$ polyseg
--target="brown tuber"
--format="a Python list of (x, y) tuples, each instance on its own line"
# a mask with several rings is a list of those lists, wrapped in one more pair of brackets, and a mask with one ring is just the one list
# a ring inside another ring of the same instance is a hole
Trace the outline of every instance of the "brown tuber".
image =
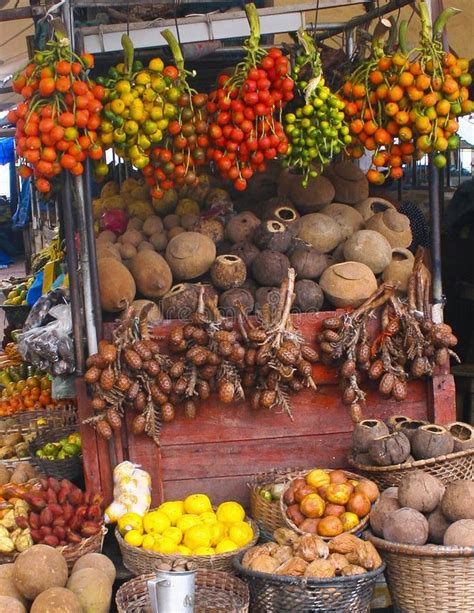
[(130, 272), (135, 280), (137, 287), (141, 294), (147, 298), (161, 298), (170, 290), (173, 280), (172, 273), (165, 259), (160, 255), (154, 251), (145, 250), (138, 253), (131, 260)]
[(405, 544), (416, 545), (423, 545), (427, 542), (428, 536), (428, 521), (422, 513), (411, 508), (403, 507), (393, 513), (384, 524), (383, 529), (383, 538), (388, 541)]
[(120, 262), (112, 258), (103, 258), (98, 261), (98, 273), (101, 305), (103, 310), (109, 312), (116, 312), (124, 310), (135, 298), (136, 288), (135, 280), (126, 267)]

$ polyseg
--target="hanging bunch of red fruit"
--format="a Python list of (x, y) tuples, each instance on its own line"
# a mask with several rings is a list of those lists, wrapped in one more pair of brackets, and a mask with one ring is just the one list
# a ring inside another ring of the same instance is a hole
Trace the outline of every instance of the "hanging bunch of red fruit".
[(294, 81), (289, 76), (289, 62), (279, 49), (273, 48), (266, 52), (259, 47), (260, 26), (257, 12), (254, 3), (248, 3), (245, 7), (251, 30), (250, 38), (245, 42), (246, 58), (242, 63), (238, 64), (232, 76), (224, 74), (218, 78), (218, 88), (210, 93), (207, 108), (209, 115), (209, 147), (207, 151), (207, 158), (214, 163), (223, 178), (233, 180), (235, 189), (242, 191), (246, 189), (248, 180), (257, 172), (265, 172), (266, 162), (286, 153), (288, 149), (288, 141), (281, 123), (275, 117), (288, 101), (293, 98)]
[(48, 42), (44, 51), (37, 51), (32, 61), (13, 80), (13, 89), (25, 99), (8, 114), (8, 119), (16, 125), (15, 141), (17, 154), (21, 162), (20, 173), (22, 177), (34, 176), (37, 190), (43, 193), (51, 192), (53, 179), (64, 169), (68, 170), (74, 175), (81, 175), (84, 171), (83, 163), (87, 156), (94, 160), (102, 159), (103, 151), (97, 140), (96, 130), (99, 126), (104, 88), (91, 82), (85, 72), (94, 66), (93, 56), (89, 54), (78, 56), (71, 50), (69, 39), (57, 33), (55, 39)]
[(403, 163), (410, 163), (414, 155), (418, 158), (427, 153), (434, 153), (434, 164), (441, 169), (446, 165), (445, 150), (457, 148), (459, 143), (457, 117), (473, 112), (473, 103), (469, 99), (469, 86), (472, 80), (468, 70), (468, 61), (443, 50), (441, 38), (446, 21), (459, 10), (449, 8), (444, 11), (432, 26), (426, 2), (421, 0), (419, 4), (421, 23), (421, 37), (419, 49), (409, 50), (406, 43), (407, 21), (400, 24), (398, 51), (392, 54), (385, 54), (381, 37), (375, 36), (371, 57), (360, 65), (345, 83), (342, 89), (346, 118), (350, 125), (352, 143), (348, 148), (348, 153), (355, 158), (362, 157), (364, 150), (373, 151), (372, 166), (366, 177), (373, 183), (382, 184), (388, 175), (397, 180), (403, 176)]

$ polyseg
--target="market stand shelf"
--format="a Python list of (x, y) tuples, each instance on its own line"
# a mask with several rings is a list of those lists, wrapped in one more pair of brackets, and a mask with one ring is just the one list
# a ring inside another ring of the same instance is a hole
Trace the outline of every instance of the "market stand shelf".
[[(275, 411), (252, 411), (246, 401), (224, 406), (214, 395), (206, 402), (199, 402), (196, 420), (188, 420), (178, 412), (174, 421), (163, 425), (160, 449), (145, 435), (133, 436), (130, 425), (133, 415), (128, 415), (128, 423), (112, 441), (102, 440), (90, 426), (81, 425), (85, 477), (88, 489), (102, 491), (107, 502), (112, 499), (112, 471), (115, 464), (127, 459), (140, 465), (151, 474), (154, 507), (166, 499), (182, 498), (188, 491), (204, 491), (218, 504), (224, 500), (238, 500), (248, 507), (249, 497), (248, 482), (255, 473), (291, 465), (305, 467), (319, 465), (327, 467), (346, 467), (353, 425), (347, 408), (341, 402), (336, 369), (316, 363), (313, 368), (313, 377), (319, 387), (316, 393), (307, 390), (292, 395), (293, 422), (286, 413)], [(382, 419), (396, 413), (402, 413), (416, 419), (427, 419), (432, 422), (445, 423), (455, 420), (455, 393), (453, 377), (448, 373), (436, 375), (433, 379), (410, 381), (407, 399), (402, 403), (382, 398), (375, 389), (368, 389), (365, 416)], [(323, 312), (291, 316), (308, 344), (312, 345), (322, 322), (330, 313)], [(78, 412), (80, 422), (93, 414), (84, 380), (78, 380)], [(153, 331), (165, 351), (170, 330), (182, 323), (177, 320), (165, 321)], [(110, 337), (114, 325), (105, 325), (105, 337)]]

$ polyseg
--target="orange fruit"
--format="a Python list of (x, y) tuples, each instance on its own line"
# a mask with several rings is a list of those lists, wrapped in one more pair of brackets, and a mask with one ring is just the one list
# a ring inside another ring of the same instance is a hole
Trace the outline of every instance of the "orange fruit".
[(436, 110), (437, 114), (442, 116), (446, 116), (450, 113), (451, 107), (450, 102), (444, 99), (440, 99), (436, 104)]
[(394, 117), (399, 111), (399, 109), (398, 105), (394, 102), (390, 102), (386, 104), (385, 103), (384, 111), (385, 109), (385, 114), (390, 117)]
[(389, 132), (385, 129), (383, 128), (379, 128), (375, 131), (374, 136), (375, 142), (379, 144), (380, 145), (387, 145), (391, 143), (392, 141), (392, 137)]
[(427, 107), (431, 107), (435, 105), (437, 101), (437, 97), (435, 93), (431, 92), (432, 93), (425, 94), (422, 99), (421, 102), (422, 106)]
[(447, 52), (449, 53), (446, 53), (443, 59), (443, 65), (446, 67), (451, 67), (457, 64), (457, 60), (453, 53)]
[(409, 71), (415, 76), (419, 76), (417, 75), (421, 74), (421, 66), (419, 62), (414, 62), (410, 64)]
[(361, 83), (357, 83), (353, 85), (352, 89), (352, 93), (355, 98), (360, 98), (364, 97), (366, 93), (366, 89), (364, 85)]
[(368, 136), (366, 139), (364, 144), (366, 149), (370, 151), (375, 151), (377, 147), (377, 144), (375, 140), (372, 136)]
[(406, 126), (402, 126), (399, 131), (398, 135), (401, 141), (406, 142), (406, 141), (410, 141), (413, 137), (413, 133), (410, 127)]
[(388, 96), (389, 100), (396, 102), (397, 102), (402, 99), (404, 93), (403, 88), (398, 85), (393, 85), (389, 90), (388, 92)]
[(376, 90), (376, 94), (379, 99), (384, 100), (387, 98), (388, 94), (388, 86), (384, 83), (383, 83), (378, 86)]
[(398, 81), (399, 85), (405, 88), (413, 84), (415, 79), (414, 80), (414, 76), (411, 72), (407, 71), (403, 71), (400, 75), (398, 79)]
[(403, 169), (400, 167), (392, 167), (390, 170), (390, 177), (396, 180), (397, 179), (399, 179), (403, 177)]
[(386, 126), (386, 130), (393, 136), (397, 136), (399, 131), (399, 125), (393, 120), (392, 120), (388, 122)]
[(407, 58), (402, 54), (398, 52), (396, 52), (392, 57), (392, 61), (395, 66), (399, 66), (400, 67), (405, 65), (407, 61)]
[(405, 111), (398, 111), (395, 116), (395, 120), (397, 124), (403, 126), (409, 123), (409, 114)]
[(368, 135), (374, 135), (377, 129), (377, 126), (373, 120), (368, 120), (364, 125), (364, 132)]
[(383, 83), (384, 79), (382, 72), (379, 70), (372, 70), (369, 74), (369, 80), (372, 84), (377, 85)]
[(374, 169), (370, 169), (367, 173), (367, 178), (369, 182), (375, 184), (380, 185), (384, 183), (385, 179), (384, 175), (380, 172)]
[(378, 167), (381, 167), (386, 165), (389, 155), (386, 151), (378, 151), (374, 156), (372, 160), (373, 164)]
[(409, 99), (414, 102), (417, 101), (421, 100), (423, 96), (423, 92), (415, 86), (411, 86), (407, 88), (407, 94)]
[(418, 89), (423, 91), (429, 88), (431, 83), (431, 78), (427, 75), (422, 73), (416, 77), (415, 84)]
[(416, 118), (415, 125), (418, 131), (422, 134), (426, 134), (430, 132), (431, 128), (431, 123), (428, 117), (422, 116), (424, 115), (420, 115)]
[(390, 57), (384, 56), (379, 59), (377, 64), (379, 69), (382, 71), (385, 71), (389, 69), (392, 65), (392, 60)]

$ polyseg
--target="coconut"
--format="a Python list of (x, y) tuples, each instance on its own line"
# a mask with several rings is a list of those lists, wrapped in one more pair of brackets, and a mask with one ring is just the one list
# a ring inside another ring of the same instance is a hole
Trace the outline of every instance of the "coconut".
[(30, 613), (83, 613), (84, 610), (78, 598), (74, 593), (67, 589), (62, 587), (54, 587), (46, 590), (39, 595), (38, 595), (33, 604)]
[(335, 190), (331, 182), (324, 176), (311, 177), (306, 188), (302, 186), (302, 177), (297, 175), (297, 179), (292, 179), (289, 194), (290, 199), (301, 214), (312, 213), (319, 211), (334, 200)]
[(392, 248), (406, 248), (411, 244), (413, 239), (409, 218), (393, 209), (389, 209), (384, 212), (377, 213), (366, 222), (367, 229), (374, 230), (383, 234), (390, 244)]
[[(140, 300), (134, 300), (131, 305), (133, 309), (136, 316), (139, 316), (143, 310), (143, 309), (147, 309), (147, 315), (146, 319), (149, 324), (157, 324), (163, 319), (161, 311), (158, 305), (154, 302), (150, 300), (138, 299)], [(125, 319), (129, 316), (126, 310), (122, 315), (122, 319)]]
[(295, 300), (293, 306), (294, 310), (301, 312), (319, 312), (324, 302), (324, 296), (322, 290), (316, 282), (308, 279), (303, 279), (296, 282), (295, 287)]
[(391, 261), (385, 269), (382, 276), (384, 282), (392, 284), (399, 290), (403, 292), (407, 291), (410, 276), (413, 270), (414, 260), (414, 256), (408, 249), (396, 248), (392, 250)]
[(260, 285), (269, 286), (279, 286), (286, 277), (290, 266), (289, 259), (283, 253), (264, 250), (259, 253), (253, 260), (252, 265), (252, 271), (253, 277)]
[(387, 425), (390, 432), (392, 432), (396, 430), (398, 424), (399, 424), (405, 421), (409, 421), (410, 419), (408, 416), (404, 415), (393, 415), (388, 418), (384, 421)]
[(446, 546), (474, 547), (474, 519), (462, 519), (451, 524), (446, 530), (444, 534), (443, 543)]
[(454, 441), (452, 435), (442, 426), (431, 424), (427, 424), (417, 428), (411, 440), (411, 453), (417, 460), (433, 458), (452, 453), (454, 446)]
[(254, 305), (254, 299), (251, 292), (242, 288), (234, 288), (227, 290), (220, 295), (219, 302), (219, 308), (223, 311), (226, 316), (236, 316), (239, 311), (239, 305), (241, 305), (245, 312), (249, 313), (253, 311)]
[(410, 453), (410, 444), (406, 436), (400, 432), (394, 432), (394, 433), (378, 437), (371, 441), (368, 448), (368, 452), (375, 465), (382, 466), (386, 466), (400, 464), (404, 463), (407, 459)]
[(291, 190), (293, 183), (300, 182), (302, 178), (301, 175), (296, 174), (290, 169), (283, 169), (280, 173), (277, 179), (277, 193), (279, 197), (286, 199), (290, 197)]
[(339, 224), (330, 217), (319, 213), (311, 213), (313, 214), (304, 215), (301, 219), (298, 232), (298, 237), (311, 245), (320, 253), (327, 253), (333, 250), (342, 240), (342, 233)]
[(363, 303), (377, 288), (377, 283), (374, 274), (370, 268), (364, 264), (359, 262), (344, 262), (330, 266), (323, 272), (319, 283), (327, 299), (336, 307), (344, 307), (351, 306), (356, 307)]
[(283, 253), (287, 251), (291, 243), (292, 235), (285, 225), (279, 221), (275, 220), (269, 220), (259, 224), (255, 230), (253, 236), (253, 242), (260, 250), (269, 249), (273, 251), (278, 251)]
[(381, 233), (370, 230), (359, 230), (346, 240), (343, 251), (345, 260), (360, 262), (368, 266), (376, 275), (382, 272), (389, 265), (392, 255), (392, 250), (389, 242)]
[(186, 232), (185, 229), (180, 226), (176, 226), (167, 231), (167, 238), (169, 242), (172, 238)]
[(250, 278), (246, 278), (246, 279), (242, 284), (240, 287), (246, 289), (251, 292), (252, 295), (255, 299), (255, 294), (258, 288), (257, 284), (254, 280)]
[(356, 204), (354, 208), (359, 212), (365, 221), (371, 218), (374, 214), (378, 213), (383, 212), (389, 209), (396, 210), (395, 206), (390, 202), (382, 198), (369, 197)]
[(199, 293), (195, 285), (184, 283), (175, 285), (163, 296), (161, 304), (164, 317), (168, 319), (187, 319), (196, 311), (198, 304), (198, 297)]
[(251, 243), (247, 241), (243, 241), (235, 244), (229, 249), (228, 253), (237, 256), (243, 260), (246, 265), (247, 269), (250, 269), (253, 261), (255, 257), (259, 254), (259, 250), (256, 246)]
[(283, 203), (281, 198), (275, 198), (266, 203), (262, 217), (262, 221), (273, 220), (278, 221), (288, 227), (293, 227), (298, 222), (300, 215), (296, 209), (291, 203), (290, 201)]
[(277, 308), (279, 304), (280, 300), (280, 294), (279, 287), (259, 287), (255, 293), (255, 305), (256, 309), (261, 309), (264, 305), (268, 304), (272, 310)]
[(136, 291), (136, 285), (133, 276), (123, 264), (115, 259), (111, 258), (101, 258), (97, 264), (101, 306), (104, 311), (111, 312), (118, 312), (123, 310), (134, 300)]
[(352, 436), (352, 444), (353, 448), (356, 453), (363, 453), (367, 452), (371, 441), (378, 437), (383, 436), (389, 433), (388, 428), (384, 422), (374, 419), (365, 419), (354, 425)]
[(428, 539), (430, 543), (437, 544), (443, 544), (444, 535), (450, 524), (446, 519), (441, 511), (440, 507), (438, 507), (428, 515), (429, 538)]
[(12, 597), (0, 595), (0, 611), (4, 611), (6, 613), (25, 613), (28, 611), (23, 604), (19, 601)]
[(105, 573), (108, 577), (112, 585), (116, 578), (116, 569), (112, 561), (106, 555), (99, 553), (87, 553), (76, 560), (72, 569), (71, 574), (72, 574), (84, 568), (96, 568)]
[(445, 490), (444, 486), (441, 481), (434, 476), (421, 470), (416, 470), (408, 473), (400, 482), (398, 488), (398, 499), (401, 506), (408, 507), (424, 513), (430, 513), (437, 507), (440, 502)]
[(468, 480), (457, 480), (447, 485), (444, 495), (441, 502), (441, 509), (444, 515), (449, 521), (454, 522), (463, 519), (470, 519), (474, 520), (474, 481)]
[(428, 522), (424, 515), (418, 511), (410, 508), (402, 507), (391, 514), (387, 521), (384, 522), (383, 533), (383, 538), (388, 541), (405, 544), (416, 545), (423, 545), (427, 542), (428, 536)]
[(369, 185), (365, 174), (359, 168), (356, 164), (350, 161), (342, 161), (331, 165), (325, 168), (324, 175), (329, 179), (333, 186), (335, 191), (335, 195), (334, 199), (339, 202), (347, 204), (355, 204), (367, 198), (369, 194)]
[(67, 583), (67, 588), (73, 592), (77, 597), (83, 609), (84, 613), (108, 613), (110, 610), (110, 606), (112, 594), (112, 585), (107, 574), (98, 568), (83, 568), (72, 574)]
[(216, 244), (217, 244), (223, 241), (225, 232), (223, 223), (217, 219), (205, 219), (200, 222), (195, 230), (208, 237)]
[(251, 241), (255, 230), (260, 223), (260, 219), (253, 213), (249, 211), (245, 211), (230, 219), (226, 226), (225, 233), (227, 239), (234, 243), (239, 243), (245, 241)]
[(295, 270), (296, 275), (298, 279), (315, 279), (319, 278), (328, 265), (328, 257), (324, 254), (320, 253), (310, 245), (297, 239), (297, 245), (289, 252), (289, 256), (291, 265)]
[(395, 426), (394, 430), (403, 432), (411, 442), (412, 439), (415, 433), (418, 428), (429, 423), (424, 420), (416, 420), (408, 419), (399, 423)]
[(171, 287), (173, 279), (171, 271), (165, 259), (155, 251), (145, 250), (140, 252), (132, 258), (131, 263), (130, 271), (141, 294), (147, 298), (160, 298), (166, 294)]
[(226, 254), (217, 257), (211, 267), (210, 271), (211, 279), (215, 287), (226, 290), (235, 287), (240, 287), (246, 278), (246, 266), (242, 259), (234, 255)]
[(446, 428), (452, 435), (454, 443), (453, 451), (456, 452), (474, 448), (474, 428), (472, 425), (462, 422), (455, 421), (447, 425)]
[(33, 545), (33, 546), (19, 554), (14, 563), (13, 576), (13, 582), (20, 593), (26, 598), (32, 600), (36, 598), (40, 593), (52, 587), (64, 587), (68, 578), (68, 569), (66, 561), (62, 554), (54, 548), (43, 544)]
[(330, 217), (340, 225), (342, 236), (342, 240), (345, 240), (364, 227), (364, 221), (361, 214), (354, 208), (345, 204), (333, 202), (321, 210), (321, 213)]
[(401, 508), (399, 503), (396, 497), (386, 496), (381, 498), (375, 505), (370, 514), (370, 528), (375, 535), (379, 537), (383, 537), (383, 529), (385, 522), (389, 520), (392, 514), (396, 511)]
[(188, 232), (174, 237), (168, 244), (166, 250), (166, 259), (175, 278), (179, 280), (187, 280), (196, 278), (202, 275), (208, 271), (215, 259), (216, 255), (216, 247), (212, 240), (208, 237), (196, 232)]

